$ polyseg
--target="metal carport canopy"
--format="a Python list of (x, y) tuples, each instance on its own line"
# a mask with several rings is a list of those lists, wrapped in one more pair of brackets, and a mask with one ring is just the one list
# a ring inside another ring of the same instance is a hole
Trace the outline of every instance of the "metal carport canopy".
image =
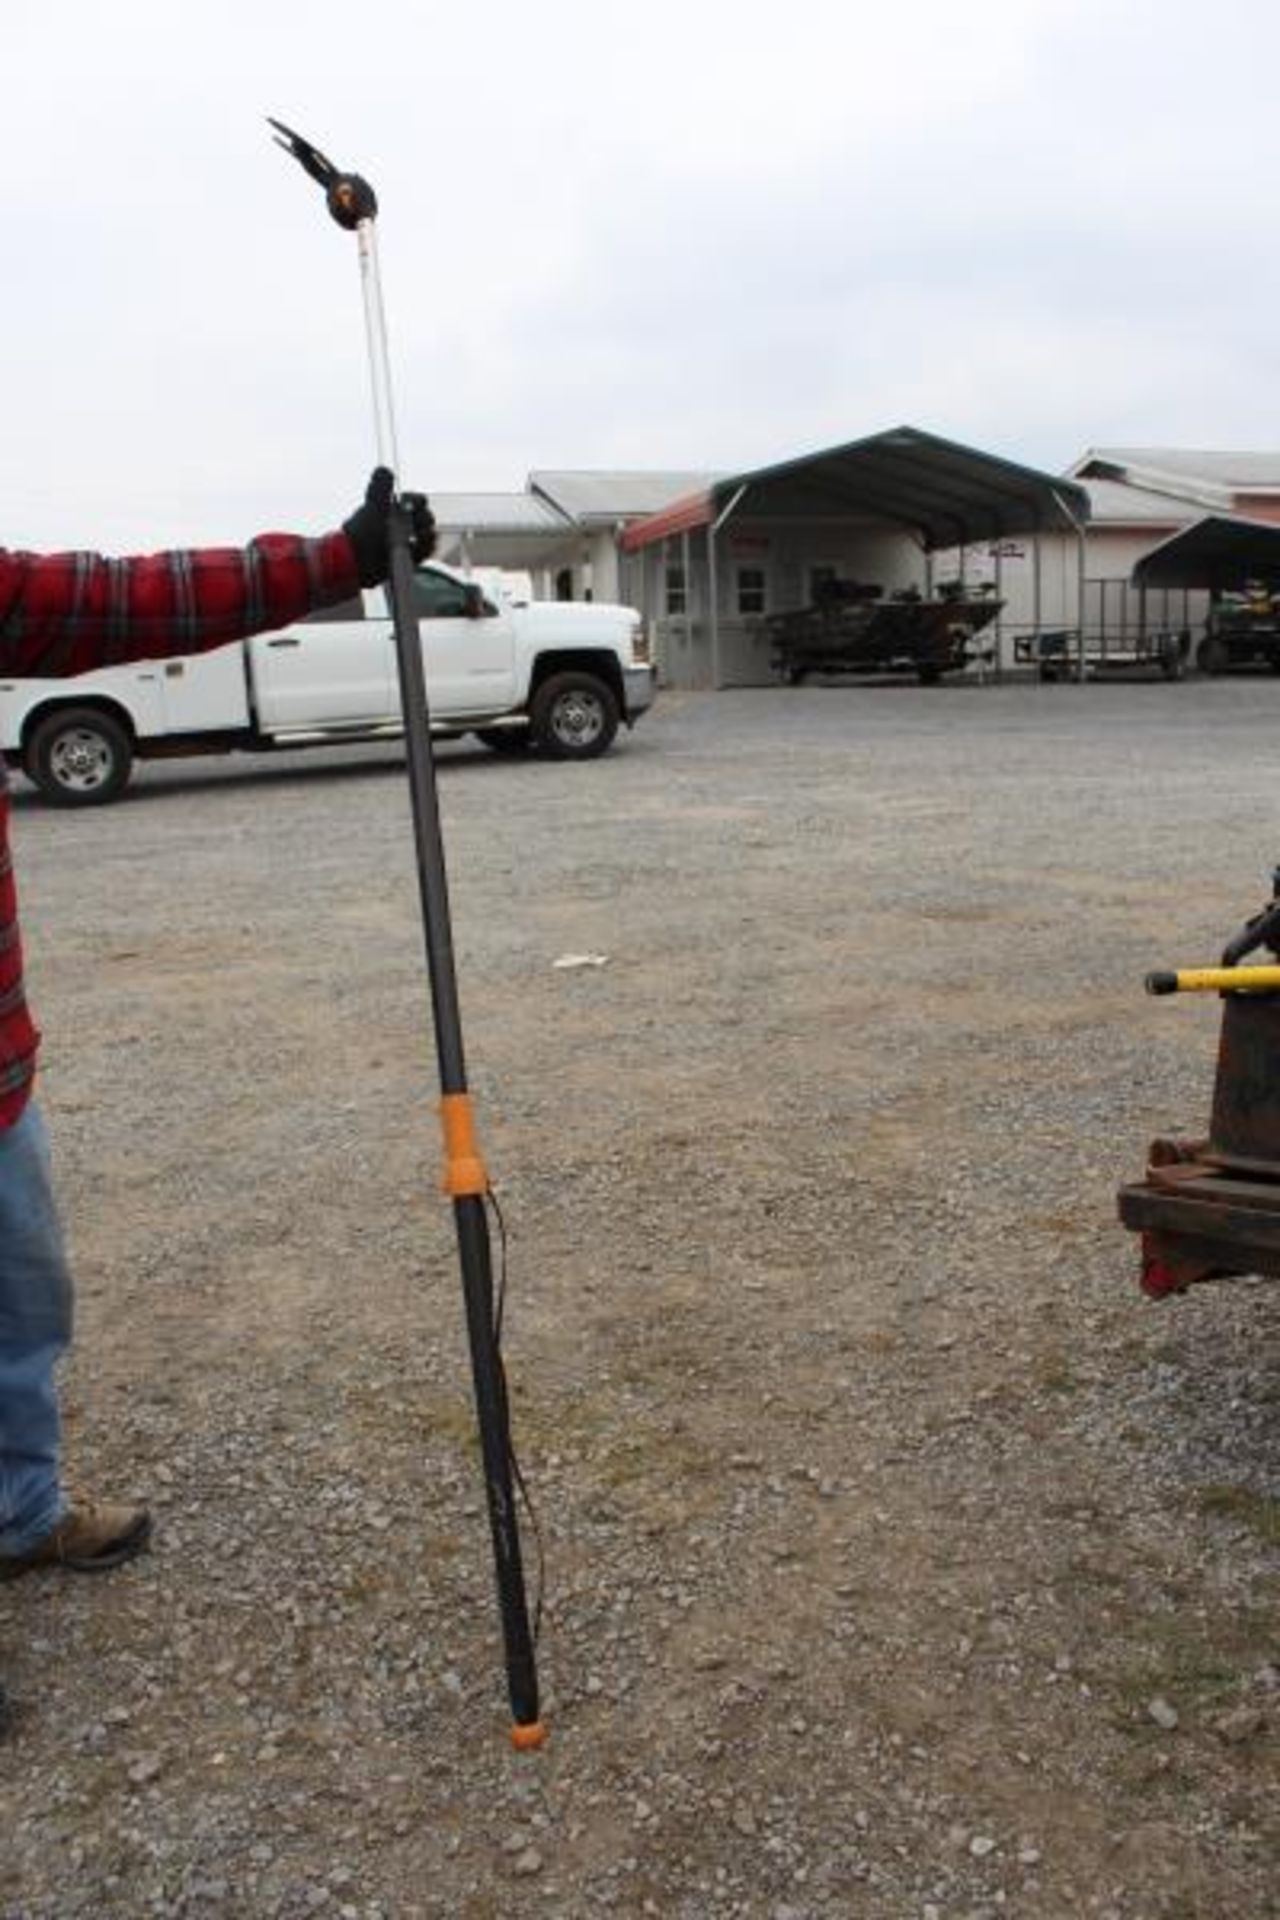
[(635, 551), (668, 537), (711, 525), (740, 497), (743, 517), (799, 521), (855, 515), (889, 521), (915, 532), (927, 549), (949, 548), (1008, 535), (1044, 531), (1078, 531), (1090, 516), (1087, 492), (1078, 485), (907, 426), (758, 470), (720, 478), (707, 491), (684, 498), (627, 528), (621, 539), (624, 550)]
[(1238, 587), (1249, 577), (1280, 579), (1280, 524), (1212, 514), (1199, 520), (1163, 541), (1135, 564), (1131, 578), (1136, 586), (1166, 586), (1213, 591)]

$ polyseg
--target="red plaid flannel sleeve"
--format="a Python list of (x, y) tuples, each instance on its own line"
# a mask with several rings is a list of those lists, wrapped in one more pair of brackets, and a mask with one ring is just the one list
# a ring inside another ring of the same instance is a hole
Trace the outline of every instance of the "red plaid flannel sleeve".
[(288, 624), (315, 608), (334, 604), (360, 591), (353, 553), (346, 534), (335, 532), (314, 540), (287, 534), (264, 534), (243, 548), (187, 550), (112, 560), (89, 552), (43, 555), (0, 551), (0, 671), (12, 676), (63, 677), (123, 662), (205, 651), (249, 635)]

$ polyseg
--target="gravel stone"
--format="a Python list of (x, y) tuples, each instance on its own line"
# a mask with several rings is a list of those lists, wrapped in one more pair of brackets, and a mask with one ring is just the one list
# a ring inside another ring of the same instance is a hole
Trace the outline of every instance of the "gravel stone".
[[(1166, 684), (821, 687), (666, 696), (612, 754), (580, 767), (442, 746), (439, 783), (470, 1081), (507, 1232), (504, 1340), (516, 1442), (541, 1521), (547, 1592), (539, 1660), (551, 1740), (536, 1755), (511, 1752), (453, 1224), (439, 1187), (433, 1051), (402, 757), (393, 747), (150, 765), (118, 807), (59, 814), (17, 792), (14, 819), (33, 1001), (47, 1036), (41, 1085), (78, 1278), (78, 1339), (65, 1382), (70, 1476), (95, 1493), (157, 1500), (154, 1551), (99, 1581), (52, 1573), (0, 1586), (0, 1676), (15, 1706), (0, 1768), (0, 1913), (49, 1920), (212, 1914), (417, 1920), (509, 1911), (517, 1877), (558, 1920), (609, 1912), (664, 1920), (1179, 1915), (1191, 1897), (1238, 1916), (1270, 1911), (1280, 1848), (1276, 1564), (1280, 1288), (1245, 1279), (1152, 1303), (1114, 1203), (1155, 1134), (1203, 1131), (1212, 1094), (1218, 1003), (1144, 996), (1148, 969), (1209, 961), (1268, 890), (1280, 681), (1266, 675)], [(1147, 1713), (1158, 1700), (1178, 1716), (1175, 1743)]]

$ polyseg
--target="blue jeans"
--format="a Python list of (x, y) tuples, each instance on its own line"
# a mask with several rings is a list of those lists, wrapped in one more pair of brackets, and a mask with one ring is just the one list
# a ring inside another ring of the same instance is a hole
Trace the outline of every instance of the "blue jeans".
[(71, 1338), (73, 1289), (52, 1192), (49, 1148), (43, 1122), (33, 1102), (29, 1102), (16, 1125), (0, 1131), (0, 1557), (25, 1554), (59, 1522), (65, 1506), (59, 1478), (60, 1420), (53, 1371)]

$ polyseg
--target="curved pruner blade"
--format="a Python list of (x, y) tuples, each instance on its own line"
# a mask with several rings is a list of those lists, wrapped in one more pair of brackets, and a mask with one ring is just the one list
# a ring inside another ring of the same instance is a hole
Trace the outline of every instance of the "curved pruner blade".
[(275, 131), (276, 143), (298, 160), (308, 174), (327, 190), (338, 176), (339, 170), (327, 157), (303, 137), (278, 120), (267, 115), (268, 123)]
[(267, 115), (268, 123), (274, 130), (276, 143), (295, 158), (307, 173), (325, 189), (328, 208), (335, 221), (347, 230), (353, 230), (364, 220), (374, 220), (378, 209), (376, 195), (370, 184), (357, 174), (342, 172), (314, 145), (283, 123)]

